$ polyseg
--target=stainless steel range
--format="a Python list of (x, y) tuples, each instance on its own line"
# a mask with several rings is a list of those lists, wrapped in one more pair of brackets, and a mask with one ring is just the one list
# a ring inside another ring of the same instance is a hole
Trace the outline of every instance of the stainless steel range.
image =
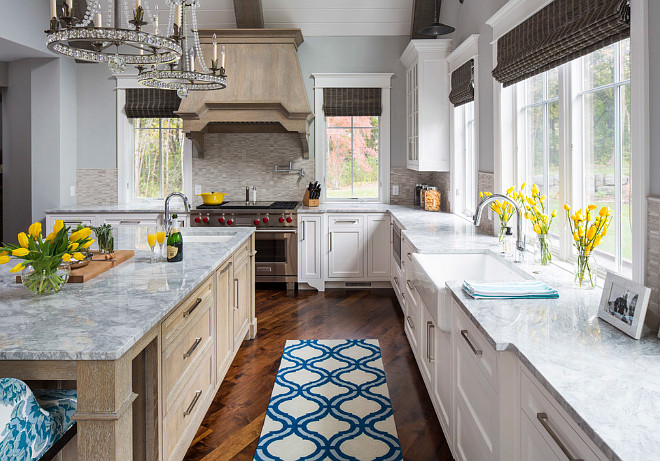
[(300, 206), (300, 202), (271, 201), (243, 202), (233, 202), (229, 201), (217, 206), (205, 205), (200, 205), (190, 212), (190, 223), (192, 227), (256, 227), (256, 237), (255, 276), (256, 282), (288, 282), (290, 289), (297, 280), (297, 211)]

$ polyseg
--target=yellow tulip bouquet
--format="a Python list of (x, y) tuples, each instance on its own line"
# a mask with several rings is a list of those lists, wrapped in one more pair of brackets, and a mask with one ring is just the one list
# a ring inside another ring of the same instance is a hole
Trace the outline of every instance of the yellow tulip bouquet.
[(95, 241), (90, 238), (93, 229), (85, 227), (69, 234), (70, 228), (65, 227), (63, 221), (57, 220), (52, 232), (43, 239), (41, 223), (37, 221), (29, 227), (27, 234), (23, 232), (18, 234), (18, 245), (3, 244), (0, 248), (0, 264), (6, 264), (12, 259), (22, 260), (9, 271), (16, 274), (27, 268), (31, 269), (22, 273), (22, 284), (35, 294), (43, 294), (59, 291), (68, 278), (70, 272), (69, 268), (60, 269), (61, 264), (73, 260), (81, 260), (85, 257), (80, 251), (89, 247)]
[(607, 235), (607, 231), (612, 219), (611, 213), (608, 207), (602, 207), (598, 213), (592, 218), (592, 213), (597, 207), (592, 204), (587, 207), (584, 214), (582, 209), (580, 209), (572, 215), (570, 213), (571, 207), (565, 203), (564, 208), (574, 241), (574, 245), (578, 253), (577, 264), (575, 272), (575, 285), (581, 288), (593, 288), (596, 283), (596, 273), (591, 266), (590, 256), (595, 248), (600, 245), (602, 238)]
[(517, 200), (523, 205), (525, 212), (525, 217), (531, 221), (539, 243), (541, 265), (546, 265), (550, 264), (552, 257), (548, 240), (548, 235), (550, 227), (557, 214), (556, 209), (549, 213), (545, 209), (546, 196), (541, 194), (537, 185), (533, 184), (531, 188), (531, 196), (524, 195), (524, 182), (521, 190), (517, 195)]
[[(496, 200), (490, 205), (490, 209), (498, 216), (500, 223), (499, 238), (498, 240), (500, 244), (503, 241), (509, 221), (513, 215), (515, 210), (508, 202), (501, 202), (500, 200)], [(480, 192), (480, 198), (484, 199), (483, 198), (491, 196), (493, 194), (490, 192)]]

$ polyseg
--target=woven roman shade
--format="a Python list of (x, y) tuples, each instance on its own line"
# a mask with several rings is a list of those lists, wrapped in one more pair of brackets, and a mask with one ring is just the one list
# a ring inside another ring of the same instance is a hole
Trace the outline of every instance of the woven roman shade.
[(555, 0), (499, 39), (497, 45), (498, 56), (497, 65), (491, 74), (506, 87), (521, 81), (630, 36), (630, 9), (629, 0)]
[(128, 118), (173, 118), (178, 117), (174, 112), (178, 110), (181, 99), (177, 96), (176, 91), (146, 88), (138, 88), (136, 89), (126, 89), (126, 97), (125, 112)]
[(450, 102), (456, 107), (474, 101), (474, 60), (470, 60), (451, 73), (451, 90), (449, 96)]
[(323, 111), (326, 116), (380, 116), (382, 113), (382, 88), (324, 88), (324, 98)]

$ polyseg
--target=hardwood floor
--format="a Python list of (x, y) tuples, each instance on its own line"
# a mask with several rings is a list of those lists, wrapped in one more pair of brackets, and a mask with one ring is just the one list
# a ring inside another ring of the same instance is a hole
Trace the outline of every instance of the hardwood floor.
[(310, 292), (287, 293), (282, 290), (258, 289), (256, 293), (256, 311), (258, 322), (258, 336), (252, 341), (246, 341), (240, 349), (193, 442), (186, 455), (186, 460), (253, 460), (286, 339), (346, 339), (375, 338), (379, 340), (400, 443), (406, 460), (452, 460), (451, 455), (403, 330), (403, 317), (393, 290), (331, 290), (324, 293)]

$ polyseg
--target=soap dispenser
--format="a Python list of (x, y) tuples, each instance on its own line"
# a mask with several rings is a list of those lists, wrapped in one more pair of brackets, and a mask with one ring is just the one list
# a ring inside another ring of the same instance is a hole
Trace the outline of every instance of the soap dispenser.
[(505, 259), (513, 260), (515, 257), (516, 245), (516, 241), (512, 234), (511, 227), (506, 227), (506, 232), (502, 243), (503, 247), (503, 251)]

